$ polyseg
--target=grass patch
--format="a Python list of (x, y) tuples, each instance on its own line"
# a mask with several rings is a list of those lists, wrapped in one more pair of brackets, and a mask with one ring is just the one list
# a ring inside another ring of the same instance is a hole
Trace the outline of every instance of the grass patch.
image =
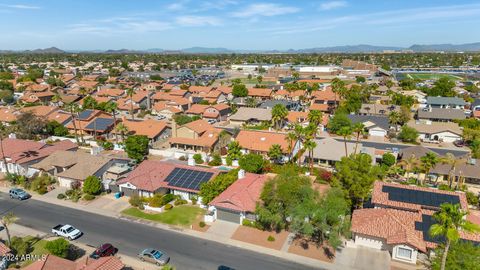
[(140, 218), (172, 225), (176, 225), (187, 226), (192, 224), (196, 220), (197, 216), (205, 213), (205, 210), (198, 207), (183, 205), (174, 207), (170, 210), (166, 211), (162, 213), (154, 214), (146, 213), (136, 208), (129, 208), (122, 211), (122, 214), (129, 216)]
[(29, 254), (29, 255), (33, 255), (32, 257), (37, 259), (23, 261), (20, 263), (22, 267), (29, 265), (35, 261), (42, 258), (42, 256), (46, 255), (51, 253), (45, 247), (48, 242), (47, 240), (36, 238), (38, 237), (30, 236), (25, 236), (27, 237), (23, 237), (24, 241), (28, 242), (30, 247)]

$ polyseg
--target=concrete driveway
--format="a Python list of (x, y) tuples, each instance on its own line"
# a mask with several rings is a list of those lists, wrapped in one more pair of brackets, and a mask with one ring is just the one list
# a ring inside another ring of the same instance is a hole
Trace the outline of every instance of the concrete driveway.
[(338, 252), (335, 262), (336, 266), (344, 266), (347, 268), (362, 270), (381, 270), (390, 269), (390, 263), (391, 259), (390, 254), (386, 251), (381, 251), (367, 248), (359, 247), (354, 248), (348, 247)]

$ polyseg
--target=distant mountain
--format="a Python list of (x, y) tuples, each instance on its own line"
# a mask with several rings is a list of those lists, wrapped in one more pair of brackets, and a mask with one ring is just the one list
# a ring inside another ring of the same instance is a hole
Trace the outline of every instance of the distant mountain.
[(455, 45), (456, 44), (442, 44), (422, 45), (418, 45), (416, 44), (409, 47), (409, 50), (412, 50), (416, 52), (439, 51), (443, 51), (458, 52), (463, 51), (465, 52), (480, 51), (480, 42), (476, 42), (478, 43), (459, 44)]
[(192, 47), (190, 48), (186, 48), (181, 50), (181, 52), (185, 53), (189, 53), (193, 54), (198, 53), (220, 54), (221, 53), (234, 53), (235, 51), (224, 48), (216, 48), (198, 47)]
[(28, 50), (24, 51), (24, 53), (42, 54), (62, 54), (66, 52), (62, 50), (55, 47), (51, 47), (49, 48), (42, 49)]
[(306, 49), (294, 50), (289, 50), (289, 52), (306, 53), (318, 53), (322, 52), (323, 53), (327, 52), (336, 53), (350, 53), (373, 52), (381, 52), (387, 50), (401, 50), (405, 49), (400, 47), (384, 46), (377, 46), (362, 44), (358, 45), (337, 46), (329, 47), (323, 47)]

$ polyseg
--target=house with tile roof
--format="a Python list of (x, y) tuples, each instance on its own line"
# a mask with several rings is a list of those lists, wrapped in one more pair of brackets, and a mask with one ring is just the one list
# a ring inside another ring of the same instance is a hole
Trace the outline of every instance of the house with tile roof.
[(243, 220), (246, 219), (254, 221), (256, 219), (255, 212), (256, 205), (259, 200), (262, 189), (269, 178), (267, 175), (262, 175), (250, 173), (246, 173), (243, 171), (238, 171), (238, 180), (237, 180), (209, 203), (209, 205), (214, 207), (214, 219), (215, 219), (242, 224)]
[(353, 124), (359, 123), (363, 124), (367, 133), (371, 136), (382, 137), (386, 137), (388, 133), (392, 128), (390, 124), (388, 116), (374, 115), (357, 115), (349, 114), (348, 117)]
[(243, 107), (239, 107), (237, 112), (231, 115), (228, 119), (231, 125), (237, 126), (257, 124), (264, 122), (270, 122), (272, 118), (271, 109), (255, 108)]
[(182, 151), (191, 151), (196, 152), (211, 153), (218, 141), (218, 138), (221, 131), (211, 125), (206, 121), (202, 119), (197, 120), (178, 127), (175, 121), (172, 121), (172, 135), (169, 141), (170, 147)]
[[(440, 243), (441, 239), (431, 237), (428, 232), (429, 228), (436, 222), (431, 216), (439, 210), (442, 203), (459, 204), (464, 211), (469, 210), (465, 193), (439, 190), (431, 188), (405, 185), (376, 181), (374, 185), (371, 202), (373, 208), (358, 209), (353, 212), (351, 229), (355, 245), (389, 251), (393, 260), (415, 264), (419, 258), (435, 248)], [(475, 234), (460, 232), (461, 239), (480, 243), (480, 234)]]
[(128, 130), (128, 134), (133, 135), (143, 135), (149, 137), (150, 143), (154, 143), (162, 139), (165, 139), (171, 136), (171, 128), (168, 127), (168, 122), (164, 121), (150, 119), (140, 120), (132, 120), (122, 119), (122, 122)]
[(5, 125), (8, 126), (13, 122), (17, 120), (17, 118), (20, 113), (21, 112), (17, 111), (14, 107), (7, 106), (9, 107), (0, 107), (0, 122)]
[(282, 161), (287, 161), (291, 156), (295, 155), (298, 151), (300, 146), (299, 142), (289, 142), (286, 133), (272, 132), (267, 131), (245, 130), (241, 130), (235, 139), (241, 147), (244, 153), (254, 153), (263, 155), (267, 156), (270, 149), (273, 145), (277, 144), (281, 147), (283, 155)]
[(213, 169), (194, 166), (190, 166), (171, 162), (150, 160), (146, 160), (141, 163), (126, 177), (117, 181), (115, 185), (111, 187), (113, 191), (118, 191), (122, 192), (127, 196), (137, 195), (144, 197), (150, 197), (158, 193), (162, 194), (171, 193), (175, 195), (179, 195), (186, 200), (191, 200), (193, 196), (197, 196), (200, 189), (201, 184), (209, 181), (219, 174), (220, 171)]
[(102, 257), (98, 259), (92, 259), (86, 256), (75, 261), (73, 261), (58, 257), (54, 255), (48, 254), (44, 259), (38, 260), (22, 269), (29, 270), (120, 270), (125, 269), (125, 264), (121, 261), (119, 257), (113, 256), (106, 257)]
[(6, 245), (2, 242), (0, 242), (0, 270), (2, 270), (6, 269), (9, 262), (6, 256), (12, 255), (11, 254), (12, 250)]

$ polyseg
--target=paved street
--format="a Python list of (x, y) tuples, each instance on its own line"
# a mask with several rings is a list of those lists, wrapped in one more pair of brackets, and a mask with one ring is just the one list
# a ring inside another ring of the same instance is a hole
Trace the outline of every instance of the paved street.
[(74, 209), (46, 203), (35, 200), (20, 201), (10, 200), (6, 193), (0, 193), (0, 216), (11, 211), (21, 219), (17, 222), (21, 225), (45, 232), (49, 232), (54, 225), (61, 223), (68, 223), (77, 227), (85, 233), (78, 241), (85, 244), (96, 245), (105, 242), (109, 242), (118, 247), (120, 252), (133, 257), (142, 248), (152, 247), (160, 249), (168, 253), (172, 257), (172, 262), (179, 270), (186, 269), (219, 269), (220, 265), (238, 269), (312, 269), (302, 265), (293, 263), (276, 257), (253, 252), (235, 247), (197, 238), (190, 236), (145, 225), (114, 218), (98, 215)]

